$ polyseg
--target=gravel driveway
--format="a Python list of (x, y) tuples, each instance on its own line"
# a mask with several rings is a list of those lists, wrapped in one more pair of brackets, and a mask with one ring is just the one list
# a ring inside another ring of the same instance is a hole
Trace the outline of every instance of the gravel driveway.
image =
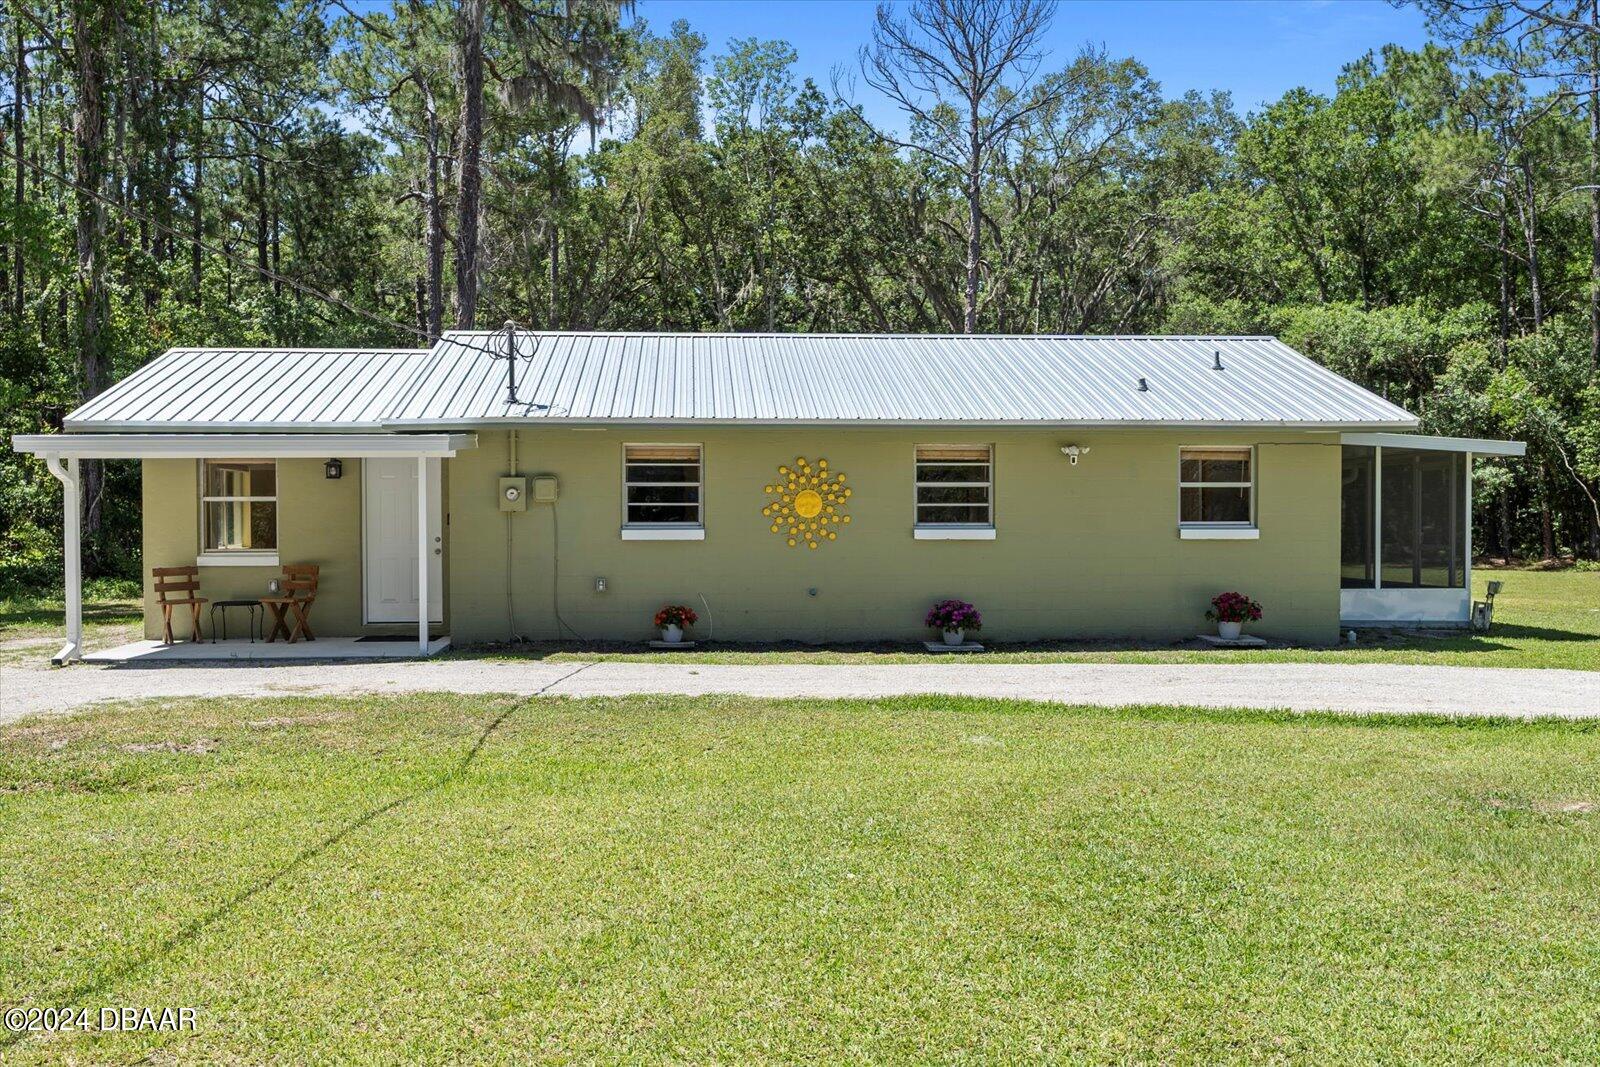
[(375, 663), (191, 665), (134, 668), (79, 666), (57, 670), (0, 669), (0, 723), (37, 713), (66, 711), (104, 701), (197, 696), (223, 697), (427, 692), (543, 694), (574, 697), (640, 694), (866, 697), (918, 694), (966, 695), (1114, 706), (1155, 704), (1319, 710), (1355, 713), (1412, 713), (1512, 717), (1600, 718), (1600, 673), (1565, 670), (1451, 667), (1416, 665), (1233, 664), (1197, 665), (1084, 664), (777, 665), (759, 666), (620, 662), (565, 663), (446, 660)]

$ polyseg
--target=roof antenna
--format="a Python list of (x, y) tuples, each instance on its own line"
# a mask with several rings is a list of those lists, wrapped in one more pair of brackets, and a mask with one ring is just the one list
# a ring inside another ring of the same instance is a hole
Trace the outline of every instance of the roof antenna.
[(1214, 350), (1214, 361), (1212, 369), (1220, 371), (1225, 369), (1221, 360), (1220, 350)]
[(515, 367), (518, 356), (517, 351), (517, 327), (515, 321), (507, 320), (504, 325), (506, 343), (504, 355), (492, 354), (492, 358), (507, 360), (507, 405), (515, 405), (519, 403), (516, 391)]
[(1140, 377), (1138, 380), (1138, 391), (1149, 391), (1148, 383), (1146, 378)]

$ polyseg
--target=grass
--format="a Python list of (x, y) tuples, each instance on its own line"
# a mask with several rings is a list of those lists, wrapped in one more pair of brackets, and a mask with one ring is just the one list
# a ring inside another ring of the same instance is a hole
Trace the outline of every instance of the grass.
[[(977, 663), (1118, 663), (1257, 662), (1398, 663), (1491, 667), (1557, 668), (1600, 670), (1600, 572), (1575, 570), (1475, 569), (1474, 594), (1481, 599), (1489, 579), (1506, 583), (1496, 600), (1494, 627), (1489, 635), (1440, 631), (1421, 634), (1398, 631), (1362, 631), (1357, 645), (1332, 648), (1299, 647), (1227, 650), (1192, 647), (1199, 644), (1155, 645), (1120, 642), (1058, 642), (1009, 644), (988, 632), (978, 635), (988, 649)], [(868, 646), (747, 646), (721, 644), (670, 654), (674, 662), (741, 664), (784, 663), (829, 664), (927, 663), (931, 657), (919, 645), (887, 644)], [(452, 656), (480, 658), (542, 658), (554, 661), (619, 660), (640, 661), (660, 660), (664, 653), (650, 651), (643, 643), (610, 645), (533, 643), (521, 646), (456, 650)], [(1254, 629), (1271, 636), (1270, 617)]]
[(13, 1062), (569, 1061), (1120, 1060), (1173, 1062), (1594, 1061), (1600, 1058), (1600, 896), (1600, 731), (1592, 725), (1381, 721), (1158, 709), (1118, 711), (966, 700), (815, 701), (414, 698), (161, 702), (0, 727), (0, 1004), (198, 1007), (196, 1033), (0, 1037), (0, 1058)]
[[(0, 666), (45, 665), (63, 641), (65, 608), (61, 597), (10, 593), (0, 598)], [(142, 606), (137, 585), (124, 582), (90, 583), (84, 589), (84, 640), (87, 649), (110, 647), (140, 639), (143, 633)]]

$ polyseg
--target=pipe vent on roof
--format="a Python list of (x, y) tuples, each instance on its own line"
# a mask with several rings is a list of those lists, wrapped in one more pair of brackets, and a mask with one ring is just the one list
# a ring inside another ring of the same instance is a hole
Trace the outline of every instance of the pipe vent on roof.
[(1212, 368), (1214, 370), (1220, 371), (1225, 369), (1221, 359), (1220, 350), (1214, 350), (1214, 360)]
[(1142, 391), (1146, 392), (1149, 391), (1149, 386), (1146, 378), (1140, 377), (1138, 380), (1138, 391)]

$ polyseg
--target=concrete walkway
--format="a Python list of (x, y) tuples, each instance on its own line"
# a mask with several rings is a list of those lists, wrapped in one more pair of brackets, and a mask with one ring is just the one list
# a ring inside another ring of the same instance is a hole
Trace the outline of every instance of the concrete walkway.
[(105, 701), (198, 696), (221, 697), (428, 692), (540, 694), (577, 697), (640, 694), (739, 694), (778, 697), (870, 697), (917, 694), (967, 695), (1114, 706), (1156, 704), (1319, 710), (1354, 713), (1423, 713), (1466, 716), (1600, 718), (1600, 672), (1395, 665), (1261, 664), (1168, 665), (1098, 664), (725, 665), (621, 662), (563, 663), (456, 660), (387, 663), (203, 665), (101, 668), (84, 665), (58, 670), (0, 669), (0, 723), (31, 714), (66, 711)]

